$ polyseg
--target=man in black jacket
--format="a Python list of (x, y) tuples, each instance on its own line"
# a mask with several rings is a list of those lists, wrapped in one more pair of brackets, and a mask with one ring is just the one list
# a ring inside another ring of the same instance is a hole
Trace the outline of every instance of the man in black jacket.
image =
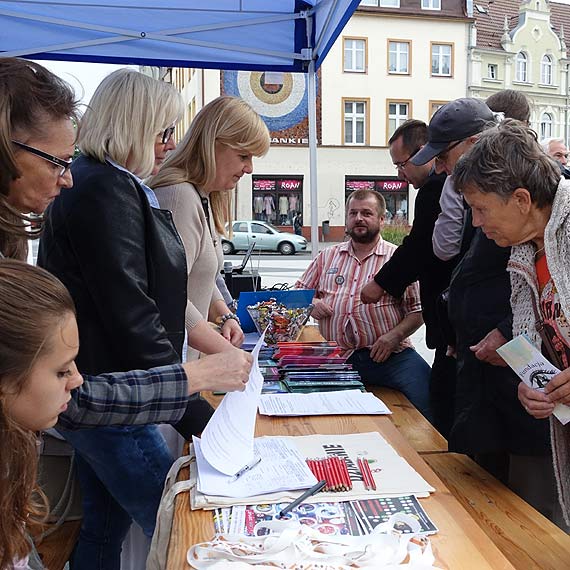
[(395, 297), (401, 297), (406, 287), (419, 280), (423, 318), (426, 326), (426, 345), (436, 351), (432, 369), (430, 386), (431, 404), (436, 428), (447, 438), (453, 417), (453, 405), (455, 378), (455, 359), (446, 356), (447, 343), (438, 324), (435, 307), (437, 297), (448, 285), (454, 261), (441, 261), (434, 255), (432, 247), (432, 235), (435, 222), (440, 212), (439, 200), (446, 175), (433, 173), (433, 161), (421, 166), (414, 166), (409, 159), (427, 143), (427, 125), (421, 121), (409, 120), (400, 126), (389, 139), (389, 151), (400, 178), (419, 188), (415, 204), (415, 215), (412, 230), (391, 258), (362, 290), (361, 298), (364, 303), (376, 303), (385, 292)]
[[(549, 461), (548, 424), (526, 414), (517, 397), (518, 378), (497, 354), (496, 349), (511, 338), (510, 283), (506, 268), (510, 250), (498, 246), (471, 223), (471, 213), (468, 208), (464, 215), (463, 236), (457, 246), (461, 259), (452, 275), (449, 290), (449, 316), (456, 333), (457, 371), (454, 420), (448, 440), (450, 451), (469, 454), (482, 466), (547, 517), (551, 512), (553, 491), (540, 475)], [(436, 159), (437, 166), (451, 173), (460, 158), (477, 142), (479, 133), (492, 126), (490, 109), (480, 100), (459, 99), (449, 103), (434, 115), (428, 129), (430, 141), (421, 154), (414, 156), (414, 162)], [(494, 100), (493, 107), (512, 117), (513, 101), (500, 109), (495, 107)]]

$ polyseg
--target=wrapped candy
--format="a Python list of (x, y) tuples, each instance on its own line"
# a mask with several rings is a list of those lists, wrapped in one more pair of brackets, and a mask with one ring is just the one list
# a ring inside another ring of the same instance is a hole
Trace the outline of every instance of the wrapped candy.
[(274, 297), (268, 300), (259, 302), (253, 305), (248, 306), (247, 309), (256, 327), (257, 331), (261, 334), (266, 330), (265, 341), (268, 345), (296, 340), (300, 334), (312, 311), (313, 305), (299, 308), (289, 308), (278, 302)]

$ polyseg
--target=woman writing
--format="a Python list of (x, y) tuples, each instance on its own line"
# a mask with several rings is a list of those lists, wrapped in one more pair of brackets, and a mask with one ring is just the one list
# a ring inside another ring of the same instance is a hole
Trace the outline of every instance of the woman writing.
[[(183, 140), (167, 159), (157, 175), (149, 180), (162, 208), (172, 211), (176, 226), (181, 236), (186, 254), (188, 277), (186, 321), (189, 343), (193, 348), (208, 354), (225, 350), (228, 341), (239, 347), (243, 339), (243, 334), (234, 314), (230, 312), (215, 284), (223, 263), (223, 256), (219, 236), (225, 234), (227, 225), (231, 222), (231, 193), (243, 175), (253, 172), (253, 156), (263, 156), (269, 149), (269, 134), (267, 128), (257, 113), (244, 100), (224, 95), (209, 103), (197, 114)], [(221, 336), (211, 329), (207, 323), (208, 318), (220, 322)]]
[[(570, 327), (570, 283), (567, 270), (570, 260), (570, 182), (561, 178), (560, 169), (542, 150), (533, 131), (526, 124), (506, 119), (497, 126), (483, 133), (479, 141), (457, 164), (454, 173), (457, 187), (461, 189), (473, 212), (473, 223), (500, 246), (512, 246), (508, 269), (511, 274), (513, 323), (513, 337), (524, 333), (553, 360), (558, 361), (561, 372), (548, 383), (543, 394), (520, 382), (518, 389), (519, 399), (528, 413), (539, 419), (550, 417), (557, 403), (570, 404)], [(570, 517), (570, 428), (551, 418), (551, 429), (555, 472), (563, 514), (567, 524)], [(545, 466), (543, 479), (528, 483), (542, 489), (549, 486), (551, 467)], [(564, 520), (554, 511), (550, 519), (564, 528)], [(536, 326), (542, 320), (545, 335), (541, 338)]]

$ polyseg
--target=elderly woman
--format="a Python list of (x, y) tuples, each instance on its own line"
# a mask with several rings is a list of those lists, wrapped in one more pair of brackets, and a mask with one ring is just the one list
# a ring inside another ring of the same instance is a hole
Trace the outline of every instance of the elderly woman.
[[(519, 399), (528, 413), (539, 419), (550, 417), (556, 403), (570, 403), (570, 329), (568, 323), (570, 316), (570, 281), (568, 277), (568, 267), (570, 263), (570, 182), (560, 178), (560, 168), (542, 150), (533, 131), (524, 124), (513, 120), (505, 120), (500, 125), (485, 132), (478, 143), (457, 165), (454, 172), (457, 187), (461, 189), (473, 212), (473, 225), (481, 228), (485, 235), (501, 246), (513, 246), (508, 267), (512, 287), (513, 335), (527, 334), (538, 348), (554, 348), (546, 353), (552, 360), (558, 360), (562, 372), (551, 380), (542, 394), (520, 382), (518, 391)], [(555, 471), (564, 518), (569, 522), (570, 508), (570, 495), (569, 426), (563, 426), (555, 419), (551, 419), (551, 428)], [(549, 474), (545, 471), (538, 479), (539, 486), (548, 487)], [(537, 330), (537, 318), (544, 323), (544, 345)], [(555, 512), (553, 520), (563, 525)]]
[[(242, 176), (253, 171), (253, 156), (262, 156), (269, 150), (269, 132), (261, 118), (245, 101), (234, 97), (224, 96), (213, 100), (198, 113), (178, 148), (170, 154), (158, 174), (149, 181), (162, 207), (172, 211), (175, 223), (183, 241), (187, 261), (188, 281), (186, 319), (189, 344), (205, 353), (210, 353), (223, 350), (228, 341), (239, 346), (243, 338), (236, 316), (229, 311), (214, 283), (223, 263), (220, 235), (226, 233), (226, 225), (231, 222), (231, 193)], [(223, 337), (215, 333), (207, 324), (208, 317), (219, 322)]]

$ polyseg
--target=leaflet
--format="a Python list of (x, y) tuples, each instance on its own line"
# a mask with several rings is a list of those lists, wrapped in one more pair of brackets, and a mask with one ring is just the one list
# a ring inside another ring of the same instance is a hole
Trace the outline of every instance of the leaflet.
[(273, 416), (296, 416), (350, 414), (390, 414), (388, 407), (372, 393), (364, 393), (359, 390), (345, 390), (341, 391), (302, 393), (278, 394), (261, 394), (259, 404), (259, 414)]
[[(514, 338), (510, 341), (497, 349), (497, 352), (521, 379), (525, 384), (534, 389), (543, 392), (544, 388), (551, 378), (560, 372), (558, 368), (549, 362), (535, 346), (530, 341), (526, 335), (521, 335)], [(563, 404), (557, 404), (554, 409), (553, 413), (556, 418), (564, 425), (570, 422), (570, 407)]]
[(263, 377), (258, 366), (258, 355), (264, 340), (264, 334), (259, 339), (252, 353), (253, 357), (253, 363), (245, 390), (241, 392), (230, 392), (226, 394), (207, 424), (202, 434), (201, 445), (202, 454), (207, 462), (218, 471), (226, 475), (233, 475), (254, 459), (254, 435), (258, 403), (263, 384)]
[(308, 467), (293, 440), (289, 438), (255, 438), (254, 443), (255, 456), (261, 457), (261, 461), (238, 478), (226, 475), (213, 468), (204, 457), (200, 438), (194, 437), (193, 440), (196, 457), (198, 492), (213, 496), (243, 498), (286, 490), (296, 490), (309, 488), (318, 481)]

